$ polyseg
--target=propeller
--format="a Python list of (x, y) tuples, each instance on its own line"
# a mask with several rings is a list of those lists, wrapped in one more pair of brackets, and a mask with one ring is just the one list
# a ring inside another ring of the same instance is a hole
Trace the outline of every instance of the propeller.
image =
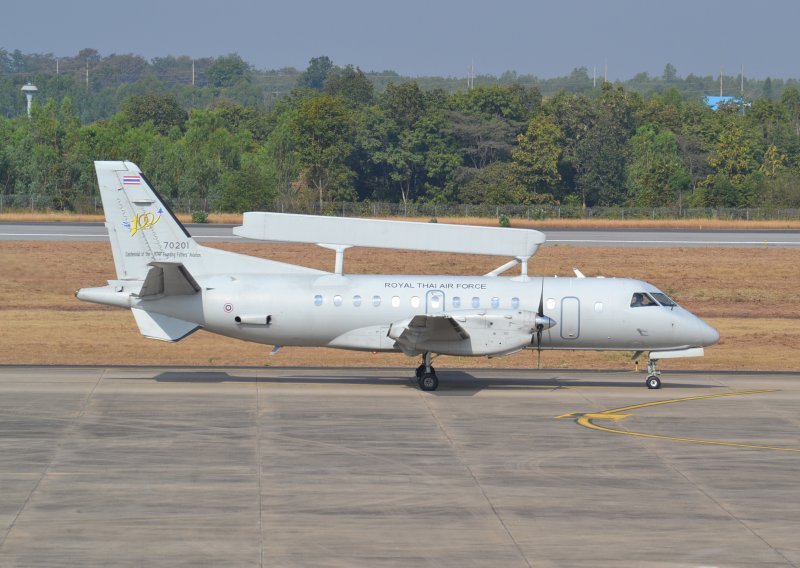
[(537, 313), (535, 319), (536, 338), (537, 360), (537, 368), (541, 368), (541, 349), (542, 333), (545, 329), (549, 329), (554, 326), (556, 322), (549, 317), (544, 315), (544, 278), (542, 278), (542, 283), (540, 295), (540, 299)]
[(544, 290), (544, 278), (542, 278), (542, 282), (539, 305), (535, 321), (536, 333), (537, 357), (537, 369), (541, 369), (541, 345), (542, 333), (544, 329), (544, 319), (545, 317), (543, 312), (544, 306), (543, 302)]

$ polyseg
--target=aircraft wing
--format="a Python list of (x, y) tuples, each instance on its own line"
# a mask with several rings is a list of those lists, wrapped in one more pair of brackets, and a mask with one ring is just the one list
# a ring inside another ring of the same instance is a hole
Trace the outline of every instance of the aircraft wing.
[(424, 350), (424, 345), (433, 342), (457, 342), (469, 339), (470, 335), (454, 318), (442, 315), (437, 316), (425, 315), (419, 315), (392, 324), (388, 335), (395, 340), (400, 348), (405, 352), (416, 352), (421, 346)]

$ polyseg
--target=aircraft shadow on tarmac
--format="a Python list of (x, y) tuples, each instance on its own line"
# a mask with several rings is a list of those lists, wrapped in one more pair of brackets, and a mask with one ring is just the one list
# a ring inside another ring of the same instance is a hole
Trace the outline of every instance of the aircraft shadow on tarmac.
[[(534, 378), (522, 376), (502, 377), (481, 376), (479, 372), (468, 372), (456, 370), (439, 370), (438, 374), (440, 381), (439, 390), (428, 393), (437, 396), (472, 396), (486, 389), (509, 390), (553, 390), (567, 388), (644, 388), (644, 380), (638, 376), (625, 377), (621, 380), (576, 379), (561, 377), (556, 373), (536, 371), (541, 377)], [(184, 370), (163, 372), (153, 377), (156, 382), (181, 383), (222, 383), (227, 382), (300, 385), (395, 385), (417, 388), (416, 380), (400, 371), (395, 374), (387, 374), (376, 376), (361, 372), (349, 376), (340, 372), (335, 374), (321, 370), (313, 374), (294, 374), (290, 371), (276, 376), (239, 375), (224, 371), (199, 371)], [(669, 388), (698, 389), (719, 388), (716, 384), (670, 382), (668, 376), (665, 385)]]

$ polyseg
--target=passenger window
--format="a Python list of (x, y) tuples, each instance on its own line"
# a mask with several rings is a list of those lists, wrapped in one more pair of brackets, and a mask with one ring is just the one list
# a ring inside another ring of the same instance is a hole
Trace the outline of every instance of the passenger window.
[(472, 300), (472, 307), (475, 308), (479, 308), (480, 306), (480, 298), (478, 297), (473, 297)]
[(411, 307), (414, 308), (418, 308), (420, 305), (420, 298), (416, 296), (413, 296), (410, 301)]
[(353, 298), (353, 305), (357, 307), (358, 307), (361, 305), (362, 301), (362, 299), (360, 295), (354, 295)]
[(460, 308), (461, 302), (460, 297), (458, 296), (454, 296), (452, 299), (452, 307), (455, 308)]
[(393, 296), (391, 302), (392, 307), (397, 308), (400, 306), (400, 297), (398, 296)]
[(338, 307), (339, 306), (343, 305), (342, 304), (343, 299), (341, 295), (335, 295), (333, 298), (333, 304)]
[(314, 296), (314, 305), (317, 306), (321, 306), (323, 303), (323, 299), (322, 295), (318, 295), (320, 294)]
[(377, 295), (374, 295), (372, 298), (372, 305), (375, 307), (379, 307), (381, 304), (381, 297)]
[(631, 300), (630, 307), (643, 307), (656, 306), (658, 305), (654, 299), (650, 295), (646, 293), (634, 293)]
[(492, 309), (498, 309), (500, 305), (500, 301), (499, 297), (492, 297), (491, 300), (491, 305)]
[(511, 301), (511, 305), (512, 309), (518, 309), (520, 305), (520, 301), (518, 297), (513, 297)]
[(604, 312), (603, 311), (603, 303), (598, 301), (598, 302), (595, 303), (594, 308), (595, 312), (600, 313)]

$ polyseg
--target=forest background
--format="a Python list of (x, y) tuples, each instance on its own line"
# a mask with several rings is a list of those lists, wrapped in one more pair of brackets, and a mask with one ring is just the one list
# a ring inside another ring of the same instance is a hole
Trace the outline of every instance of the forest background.
[[(599, 207), (788, 209), (800, 207), (800, 84), (796, 79), (682, 76), (668, 63), (661, 77), (640, 73), (628, 81), (609, 83), (579, 67), (566, 77), (547, 79), (507, 72), (499, 76), (406, 78), (390, 71), (366, 73), (354, 66), (338, 66), (326, 56), (311, 59), (307, 69), (257, 70), (236, 54), (200, 60), (170, 56), (148, 60), (132, 54), (103, 56), (91, 48), (65, 58), (0, 49), (0, 207), (22, 203), (45, 209), (79, 210), (98, 196), (92, 161), (124, 159), (136, 162), (160, 191), (173, 201), (189, 201), (202, 211), (297, 210), (334, 211), (348, 203), (517, 205), (542, 209), (556, 205), (579, 209)], [(30, 81), (39, 88), (29, 119), (20, 88)], [(721, 92), (737, 99), (712, 110), (703, 99)]]

